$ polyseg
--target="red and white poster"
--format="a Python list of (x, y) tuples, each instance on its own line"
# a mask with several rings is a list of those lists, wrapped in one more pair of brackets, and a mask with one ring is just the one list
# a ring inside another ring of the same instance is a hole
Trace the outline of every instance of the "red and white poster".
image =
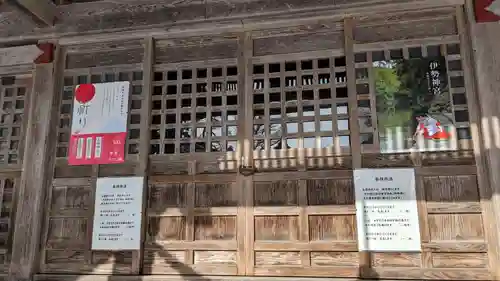
[(500, 0), (474, 0), (476, 22), (480, 23), (489, 22), (496, 22), (500, 21)]
[(113, 164), (125, 162), (125, 143), (127, 135), (127, 127), (128, 107), (130, 82), (113, 82), (111, 83), (85, 84), (78, 85), (75, 90), (68, 161), (70, 165), (82, 165)]

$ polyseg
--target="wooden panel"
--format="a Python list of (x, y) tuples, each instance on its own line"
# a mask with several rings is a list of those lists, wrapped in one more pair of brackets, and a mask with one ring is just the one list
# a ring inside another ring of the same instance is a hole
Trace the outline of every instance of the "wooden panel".
[(100, 274), (121, 273), (127, 274), (131, 272), (132, 258), (132, 251), (120, 252), (90, 251), (94, 201), (95, 178), (62, 178), (53, 181), (49, 196), (49, 209), (43, 243), (43, 248), (41, 264), (41, 271), (49, 273), (95, 273)]
[(429, 226), (430, 224), (431, 239), (434, 240), (484, 240), (484, 232), (481, 215), (479, 214), (434, 214), (428, 216)]
[(51, 249), (63, 249), (75, 247), (78, 249), (85, 249), (85, 244), (84, 244), (87, 239), (87, 225), (88, 221), (87, 218), (77, 218), (71, 217), (67, 218), (64, 217), (60, 218), (54, 218), (49, 220), (47, 240), (47, 247)]
[(137, 48), (121, 50), (111, 49), (104, 51), (97, 51), (89, 53), (68, 54), (66, 69), (79, 69), (102, 66), (120, 65), (133, 64), (142, 62), (144, 49), (141, 47), (137, 47)]
[(86, 255), (84, 250), (79, 251), (69, 250), (59, 250), (55, 251), (51, 250), (46, 253), (47, 264), (43, 266), (43, 271), (47, 272), (70, 273), (104, 274), (113, 272), (125, 274), (130, 272), (131, 260), (131, 252), (122, 253), (94, 252), (90, 264), (86, 263)]
[(432, 263), (435, 268), (486, 268), (488, 264), (488, 257), (486, 253), (432, 253)]
[[(171, 176), (151, 177), (149, 181), (149, 193), (147, 218), (148, 222), (143, 269), (146, 274), (203, 274), (234, 275), (239, 273), (238, 268), (239, 261), (237, 247), (239, 229), (237, 224), (238, 216), (237, 207), (240, 203), (241, 188), (234, 181), (235, 176), (227, 175), (198, 175), (186, 176), (177, 176), (178, 182), (167, 182), (176, 178)], [(193, 165), (189, 164), (189, 170), (194, 172)]]
[(358, 43), (366, 43), (390, 41), (412, 39), (457, 34), (456, 24), (452, 16), (447, 17), (449, 18), (439, 18), (400, 23), (396, 22), (389, 24), (388, 23), (369, 26), (364, 26), (355, 28), (354, 33), (354, 40)]
[(280, 266), (301, 265), (301, 260), (299, 252), (256, 252), (255, 255), (256, 262), (256, 266), (273, 266), (277, 265)]
[(222, 207), (237, 206), (238, 202), (238, 192), (235, 188), (235, 184), (215, 184), (201, 183), (195, 185), (195, 207)]
[(226, 217), (218, 216), (197, 216), (194, 221), (195, 235), (195, 240), (232, 240), (236, 238), (236, 218), (231, 216), (224, 216)]
[(298, 181), (278, 181), (276, 182), (260, 182), (256, 183), (254, 188), (255, 192), (254, 198), (255, 202), (255, 206), (296, 206), (298, 203), (297, 197), (298, 189)]
[(254, 41), (254, 56), (260, 56), (278, 54), (296, 53), (314, 51), (332, 49), (342, 49), (343, 43), (343, 35), (340, 31), (336, 33), (313, 33), (294, 35), (256, 39)]
[(167, 208), (184, 207), (186, 204), (185, 192), (186, 193), (187, 184), (178, 184), (175, 183), (171, 184), (151, 184), (149, 194), (149, 204), (148, 208), (150, 213), (153, 212), (161, 213)]
[(260, 216), (255, 218), (255, 230), (256, 228), (255, 239), (258, 240), (298, 240), (298, 216)]
[[(319, 172), (269, 173), (256, 175), (253, 190), (255, 199), (253, 216), (255, 225), (255, 235), (253, 247), (253, 275), (286, 276), (314, 276), (359, 277), (360, 255), (358, 251), (352, 180), (339, 173), (337, 179), (333, 174)], [(422, 195), (427, 203), (426, 213), (422, 213), (428, 218), (420, 223), (427, 223), (428, 241), (422, 241), (423, 253), (371, 253), (370, 258), (371, 269), (366, 269), (366, 276), (384, 278), (401, 278), (448, 279), (482, 279), (489, 275), (486, 266), (488, 261), (480, 208), (476, 206), (478, 199), (475, 175), (461, 175), (460, 172), (468, 173), (468, 169), (461, 168), (455, 170), (455, 175), (450, 171), (442, 176), (435, 176), (428, 172), (429, 176), (419, 176), (422, 180)], [(307, 219), (307, 235), (303, 234), (303, 217)], [(472, 268), (478, 271), (466, 271)], [(460, 261), (451, 258), (456, 256)]]
[(359, 256), (358, 252), (311, 252), (311, 265), (314, 266), (354, 266), (352, 267), (358, 266), (359, 262)]
[(356, 225), (355, 216), (351, 215), (343, 216), (328, 216), (310, 216), (309, 219), (310, 230), (311, 236), (311, 240), (356, 240)]
[(158, 240), (185, 240), (186, 228), (186, 221), (184, 217), (153, 217), (149, 218), (148, 225), (148, 229), (149, 239), (153, 241)]
[(479, 196), (476, 176), (462, 176), (444, 177), (424, 177), (424, 185), (426, 190), (427, 200), (431, 202), (479, 202)]
[(353, 183), (351, 179), (340, 180), (326, 179), (318, 179), (314, 180), (307, 180), (308, 200), (308, 205), (354, 205), (354, 190)]
[(156, 250), (154, 251), (146, 250), (144, 256), (144, 274), (159, 274), (172, 269), (173, 266), (181, 264), (186, 263), (186, 251), (174, 251), (170, 250), (168, 251)]
[(205, 39), (201, 38), (198, 40), (188, 40), (176, 42), (172, 42), (171, 40), (160, 40), (156, 42), (155, 59), (155, 64), (185, 62), (205, 60), (210, 60), (232, 58), (237, 58), (237, 43), (236, 39), (231, 40), (229, 39), (222, 39), (218, 40), (213, 38)]
[(337, 179), (335, 173), (320, 172), (278, 173), (257, 174), (253, 187), (254, 197), (254, 210), (253, 217), (255, 224), (255, 230), (252, 274), (278, 276), (282, 275), (309, 276), (330, 270), (332, 276), (340, 277), (354, 277), (358, 275), (358, 264), (359, 255), (357, 251), (352, 180), (340, 172)]
[(91, 202), (94, 198), (91, 198), (92, 193), (90, 189), (85, 187), (77, 186), (55, 186), (53, 190), (52, 200), (50, 208), (51, 212), (51, 216), (80, 216), (92, 211), (91, 209)]
[(374, 253), (371, 258), (373, 267), (421, 267), (421, 254), (405, 253)]

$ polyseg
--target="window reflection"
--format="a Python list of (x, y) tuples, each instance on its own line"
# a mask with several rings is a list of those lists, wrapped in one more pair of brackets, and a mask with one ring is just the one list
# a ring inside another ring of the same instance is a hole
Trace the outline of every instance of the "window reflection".
[(315, 132), (315, 122), (303, 122), (303, 131), (306, 133), (311, 132)]
[(334, 141), (333, 137), (321, 137), (321, 148), (326, 148), (335, 146), (334, 145)]
[(316, 138), (304, 138), (303, 142), (304, 144), (304, 148), (315, 148), (316, 146)]
[(350, 147), (350, 137), (348, 136), (339, 136), (339, 143), (340, 147), (345, 148)]

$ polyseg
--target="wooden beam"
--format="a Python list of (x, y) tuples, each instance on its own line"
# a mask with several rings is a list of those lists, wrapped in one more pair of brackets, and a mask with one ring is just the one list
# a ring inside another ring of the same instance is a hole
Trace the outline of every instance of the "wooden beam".
[[(61, 38), (61, 45), (85, 44), (123, 40), (131, 40), (151, 36), (157, 39), (185, 36), (194, 36), (230, 32), (238, 32), (269, 28), (276, 28), (285, 26), (307, 24), (311, 22), (316, 23), (321, 20), (341, 20), (347, 16), (363, 16), (384, 13), (389, 14), (400, 12), (430, 10), (462, 4), (465, 0), (444, 0), (440, 1), (430, 0), (411, 1), (403, 4), (399, 1), (382, 3), (370, 1), (365, 2), (361, 1), (355, 5), (340, 6), (330, 5), (313, 9), (289, 9), (277, 10), (272, 13), (258, 13), (263, 9), (262, 5), (253, 5), (252, 10), (248, 10), (248, 1), (231, 1), (227, 3), (234, 6), (230, 15), (225, 14), (225, 9), (219, 17), (206, 18), (205, 9), (191, 10), (182, 5), (169, 7), (164, 13), (175, 15), (175, 18), (186, 19), (180, 23), (173, 20), (167, 16), (160, 24), (156, 15), (162, 12), (160, 7), (147, 12), (140, 6), (128, 7), (126, 11), (117, 6), (101, 7), (110, 3), (100, 1), (86, 4), (91, 9), (107, 15), (99, 21), (103, 24), (91, 23), (96, 18), (88, 17), (88, 22), (84, 19), (86, 15), (76, 11), (69, 17), (61, 17), (61, 21), (52, 29), (42, 29), (17, 31), (13, 26), (0, 25), (0, 43), (10, 43), (25, 40), (36, 40)], [(117, 17), (121, 19), (128, 14), (144, 20), (140, 25), (117, 19), (107, 21), (109, 17)], [(211, 1), (206, 7), (216, 11), (220, 4), (216, 1)], [(197, 11), (201, 13), (196, 20), (190, 20)], [(111, 9), (117, 11), (112, 13), (106, 13)], [(70, 20), (77, 17), (81, 20)], [(98, 9), (102, 7), (102, 12)]]
[(44, 23), (48, 26), (53, 26), (56, 20), (57, 14), (56, 5), (49, 0), (16, 0), (17, 4), (18, 4), (34, 16), (40, 21)]
[(31, 44), (33, 45), (28, 45), (20, 46), (5, 48), (0, 49), (0, 66), (8, 66), (28, 64), (32, 64), (43, 52), (37, 45)]
[(9, 272), (9, 280), (30, 280), (38, 266), (40, 247), (40, 241), (44, 210), (46, 209), (45, 202), (46, 191), (50, 189), (55, 155), (57, 121), (57, 107), (59, 88), (54, 85), (54, 77), (62, 77), (62, 65), (58, 64), (57, 68), (53, 63), (35, 65), (34, 71), (32, 95), (29, 99), (29, 110), (25, 143), (25, 151), (23, 159), (23, 171), (19, 188), (12, 247), (12, 257)]

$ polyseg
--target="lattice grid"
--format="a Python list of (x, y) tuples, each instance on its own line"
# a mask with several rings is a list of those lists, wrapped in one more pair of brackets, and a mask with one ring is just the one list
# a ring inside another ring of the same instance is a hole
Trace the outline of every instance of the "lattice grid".
[(253, 126), (254, 150), (307, 148), (332, 148), (336, 151), (349, 151), (350, 145), (350, 137), (346, 63), (345, 57), (327, 57), (316, 59), (309, 59), (298, 61), (285, 61), (253, 65)]
[(8, 266), (8, 262), (10, 257), (9, 254), (11, 250), (11, 234), (13, 223), (13, 211), (15, 198), (15, 180), (10, 178), (0, 178), (0, 201), (1, 205), (0, 222), (0, 268), (3, 268), (2, 265)]
[(157, 70), (154, 74), (152, 104), (151, 135), (151, 154), (179, 154), (209, 152), (231, 152), (237, 150), (238, 90), (238, 70), (236, 66), (231, 64), (208, 67), (204, 65), (181, 69), (169, 68), (162, 70)]
[(22, 161), (21, 156), (22, 146), (25, 117), (25, 109), (27, 106), (27, 92), (29, 89), (28, 83), (22, 79), (16, 79), (16, 77), (2, 77), (2, 84), (0, 88), (1, 97), (0, 120), (0, 164), (20, 164)]

